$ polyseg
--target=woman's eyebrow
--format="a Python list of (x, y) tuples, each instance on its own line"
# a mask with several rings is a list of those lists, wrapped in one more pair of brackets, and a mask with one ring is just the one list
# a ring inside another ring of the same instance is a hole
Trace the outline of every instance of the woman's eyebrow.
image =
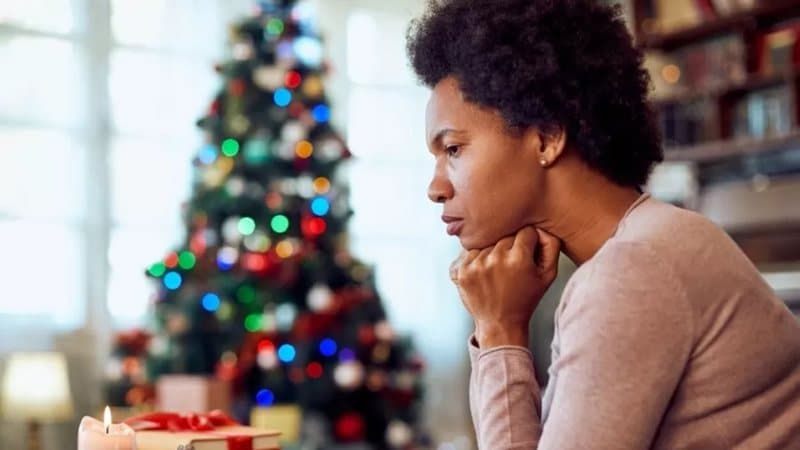
[(448, 134), (464, 134), (464, 131), (451, 128), (445, 128), (438, 131), (429, 142), (429, 145), (432, 147), (444, 137)]

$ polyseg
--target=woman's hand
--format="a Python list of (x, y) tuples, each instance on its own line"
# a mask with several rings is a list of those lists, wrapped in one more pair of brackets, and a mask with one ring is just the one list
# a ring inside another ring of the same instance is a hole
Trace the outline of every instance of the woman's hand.
[(450, 275), (457, 287), (462, 301), (474, 319), (476, 327), (476, 337), (481, 348), (489, 348), (504, 345), (528, 346), (528, 325), (531, 317), (546, 290), (556, 277), (561, 242), (558, 238), (542, 230), (527, 225), (514, 236), (502, 239), (493, 246), (482, 250), (465, 251), (451, 264)]

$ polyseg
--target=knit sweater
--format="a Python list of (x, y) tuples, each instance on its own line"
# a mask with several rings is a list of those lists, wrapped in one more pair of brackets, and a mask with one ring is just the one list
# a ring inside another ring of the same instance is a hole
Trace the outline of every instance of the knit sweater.
[(543, 393), (534, 375), (533, 356), (526, 348), (511, 345), (481, 350), (473, 337), (468, 344), (472, 370), (470, 381), (470, 405), (480, 450), (721, 449), (800, 449), (800, 324), (760, 275), (754, 266), (723, 231), (700, 215), (658, 201), (645, 194), (627, 212), (610, 239), (571, 276), (556, 312), (549, 385)]

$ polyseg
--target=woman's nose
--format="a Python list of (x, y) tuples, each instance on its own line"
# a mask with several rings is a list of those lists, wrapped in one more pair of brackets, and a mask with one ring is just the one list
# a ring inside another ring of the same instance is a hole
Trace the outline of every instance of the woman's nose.
[(428, 187), (428, 196), (431, 201), (435, 203), (444, 203), (445, 201), (453, 196), (453, 190), (452, 185), (446, 177), (437, 169)]

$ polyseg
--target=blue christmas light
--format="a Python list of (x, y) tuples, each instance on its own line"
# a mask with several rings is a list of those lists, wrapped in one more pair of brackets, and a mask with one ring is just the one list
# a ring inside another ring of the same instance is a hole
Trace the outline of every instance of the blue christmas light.
[(288, 344), (284, 344), (280, 346), (278, 352), (278, 356), (281, 361), (285, 363), (291, 363), (295, 358), (296, 354), (296, 350), (292, 345)]
[(330, 208), (330, 204), (328, 200), (324, 197), (316, 197), (311, 203), (311, 209), (314, 214), (318, 216), (323, 216), (327, 214)]
[(176, 272), (169, 272), (163, 277), (163, 282), (166, 288), (170, 290), (177, 290), (181, 286), (182, 282), (182, 278), (180, 274)]
[(344, 348), (340, 351), (339, 356), (339, 360), (343, 362), (355, 360), (355, 353), (352, 349), (346, 348)]
[(262, 389), (257, 393), (256, 397), (256, 401), (258, 405), (263, 407), (267, 407), (272, 405), (274, 401), (274, 393), (268, 389)]
[(330, 111), (329, 107), (323, 104), (318, 104), (320, 105), (315, 106), (312, 111), (312, 115), (316, 122), (321, 123), (327, 122), (330, 118)]
[(320, 342), (320, 347), (319, 345), (320, 353), (325, 356), (328, 357), (335, 355), (337, 348), (337, 344), (333, 339), (327, 338)]
[(198, 153), (198, 158), (202, 163), (207, 165), (212, 163), (216, 160), (218, 155), (215, 147), (211, 144), (207, 144), (200, 149)]
[(217, 264), (218, 268), (222, 271), (226, 271), (231, 269), (236, 262), (238, 257), (238, 253), (236, 249), (229, 247), (224, 247), (218, 252), (217, 259)]
[(274, 100), (275, 104), (281, 107), (285, 107), (289, 105), (292, 99), (292, 95), (290, 91), (284, 88), (280, 88), (274, 92)]
[(230, 263), (226, 261), (221, 258), (218, 258), (217, 263), (218, 268), (222, 271), (226, 271), (230, 270), (233, 266), (233, 263)]
[(208, 293), (203, 296), (202, 300), (202, 304), (203, 308), (210, 312), (214, 312), (218, 310), (220, 305), (220, 300), (219, 296), (213, 293)]

